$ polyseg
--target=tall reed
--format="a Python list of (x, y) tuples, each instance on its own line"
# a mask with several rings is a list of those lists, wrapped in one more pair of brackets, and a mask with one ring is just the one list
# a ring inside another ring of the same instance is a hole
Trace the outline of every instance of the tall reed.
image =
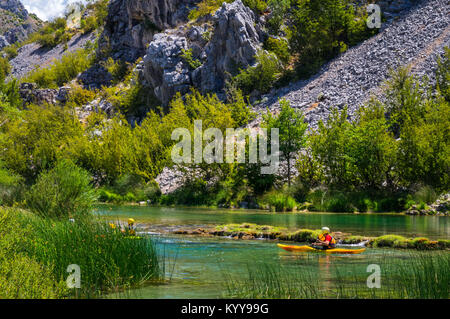
[(67, 221), (52, 221), (34, 217), (31, 221), (34, 231), (34, 245), (29, 248), (29, 254), (38, 261), (52, 268), (57, 280), (63, 280), (68, 277), (67, 267), (73, 263), (81, 267), (81, 289), (76, 292), (76, 296), (89, 297), (95, 297), (104, 292), (117, 290), (131, 287), (149, 280), (160, 280), (164, 275), (164, 268), (160, 262), (155, 245), (151, 238), (128, 236), (120, 231), (117, 227), (113, 228), (104, 222), (80, 221), (73, 222)]

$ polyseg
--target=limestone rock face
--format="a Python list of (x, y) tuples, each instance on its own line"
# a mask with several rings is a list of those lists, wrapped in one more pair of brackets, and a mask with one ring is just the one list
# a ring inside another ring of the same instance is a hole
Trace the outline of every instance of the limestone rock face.
[(0, 8), (8, 11), (15, 14), (16, 15), (20, 18), (24, 20), (28, 18), (28, 13), (24, 6), (23, 5), (19, 0), (0, 0)]
[(240, 0), (238, 0), (230, 4), (226, 3), (216, 12), (213, 18), (215, 23), (214, 33), (211, 40), (205, 48), (203, 55), (207, 57), (206, 61), (198, 72), (202, 75), (193, 83), (204, 92), (208, 91), (215, 92), (219, 91), (224, 88), (226, 74), (236, 74), (239, 68), (245, 68), (255, 63), (255, 56), (262, 46), (263, 38), (263, 34), (260, 26), (257, 22), (253, 11), (244, 5)]
[(113, 59), (120, 59), (124, 61), (133, 62), (139, 57), (144, 56), (146, 45), (153, 39), (153, 35), (166, 29), (174, 27), (182, 22), (186, 22), (189, 12), (199, 0), (112, 0), (109, 6), (107, 20), (104, 31), (99, 42), (99, 52), (103, 51), (111, 50)]
[(0, 0), (0, 50), (7, 46), (16, 42), (25, 40), (32, 33), (36, 31), (41, 27), (42, 23), (35, 15), (29, 15), (22, 3), (18, 0)]
[(187, 93), (191, 84), (188, 66), (183, 62), (182, 57), (183, 50), (188, 50), (187, 38), (163, 33), (155, 35), (154, 39), (150, 44), (144, 59), (144, 70), (148, 84), (154, 91), (156, 97), (166, 105), (170, 99), (176, 92)]
[[(140, 70), (144, 85), (154, 90), (155, 96), (166, 106), (176, 92), (187, 93), (191, 85), (204, 93), (211, 92), (221, 94), (228, 78), (238, 73), (240, 68), (245, 68), (255, 63), (255, 56), (261, 48), (265, 35), (252, 10), (242, 4), (242, 0), (238, 0), (230, 4), (226, 3), (211, 17), (207, 18), (203, 25), (186, 28), (171, 29), (155, 35), (153, 40), (149, 45)], [(186, 51), (191, 52), (192, 58), (198, 65), (192, 65), (183, 57)]]

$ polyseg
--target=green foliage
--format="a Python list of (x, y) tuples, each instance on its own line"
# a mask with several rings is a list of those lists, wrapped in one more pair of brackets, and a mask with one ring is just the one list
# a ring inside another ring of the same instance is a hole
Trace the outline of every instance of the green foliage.
[(114, 61), (114, 59), (110, 57), (106, 60), (100, 62), (100, 66), (101, 65), (112, 75), (113, 79), (113, 84), (116, 84), (120, 82), (123, 82), (126, 76), (129, 75), (130, 71), (131, 71), (131, 67), (129, 63), (119, 60)]
[(2, 50), (6, 55), (7, 59), (10, 60), (14, 58), (18, 55), (18, 46), (17, 44), (13, 44), (3, 48)]
[(28, 181), (33, 181), (41, 171), (52, 168), (59, 158), (68, 157), (75, 157), (75, 153), (69, 153), (74, 140), (83, 140), (84, 138), (82, 126), (75, 114), (71, 111), (60, 106), (38, 106), (30, 105), (27, 110), (22, 111), (20, 116), (10, 118), (1, 128), (2, 132), (9, 138), (0, 139), (1, 148), (5, 150), (0, 156), (5, 163), (5, 167), (22, 176)]
[[(82, 298), (100, 297), (102, 293), (129, 287), (151, 280), (159, 280), (163, 277), (164, 265), (160, 264), (155, 245), (149, 237), (130, 237), (127, 231), (122, 232), (119, 224), (109, 225), (103, 222), (82, 220), (77, 219), (73, 222), (67, 221), (54, 221), (33, 216), (21, 211), (0, 209), (0, 285), (1, 289), (0, 294), (1, 298), (65, 298), (69, 297)], [(68, 277), (67, 266), (75, 263), (82, 269), (81, 288), (69, 291), (64, 280)]]
[(367, 264), (361, 265), (355, 264), (344, 272), (338, 265), (330, 267), (327, 278), (320, 278), (316, 270), (302, 264), (297, 264), (293, 267), (284, 266), (278, 267), (267, 266), (267, 264), (257, 263), (248, 264), (246, 276), (237, 278), (225, 270), (225, 275), (227, 279), (227, 291), (225, 296), (229, 298), (296, 299), (340, 298), (397, 299), (448, 299), (449, 294), (448, 287), (450, 280), (448, 269), (450, 262), (449, 254), (445, 252), (437, 253), (414, 252), (403, 258), (370, 257), (369, 263), (379, 265), (383, 271), (383, 282), (380, 289), (369, 289), (366, 284), (367, 274)]
[(188, 15), (189, 20), (195, 20), (213, 13), (214, 12), (221, 6), (223, 2), (231, 2), (231, 0), (203, 0), (197, 4), (197, 8), (190, 11), (189, 16)]
[(406, 118), (402, 127), (400, 136), (398, 162), (400, 178), (407, 185), (418, 183), (429, 185), (439, 190), (445, 191), (449, 189), (450, 181), (449, 177), (450, 157), (450, 146), (449, 142), (450, 134), (449, 128), (450, 122), (450, 104), (442, 100), (427, 105), (425, 114), (421, 117)]
[(350, 4), (349, 0), (326, 0), (322, 1), (304, 0), (295, 0), (292, 15), (292, 34), (291, 45), (295, 53), (298, 53), (299, 71), (302, 76), (307, 76), (315, 71), (325, 62), (347, 49), (348, 45), (354, 44), (371, 34), (365, 25), (365, 21), (362, 17), (358, 17), (353, 6)]
[(438, 60), (438, 67), (436, 76), (437, 84), (437, 88), (440, 93), (445, 99), (448, 102), (450, 102), (450, 47), (445, 47), (445, 53), (442, 59), (440, 57)]
[(276, 55), (265, 51), (260, 51), (256, 57), (256, 65), (243, 70), (236, 76), (232, 80), (238, 88), (242, 90), (244, 94), (249, 94), (256, 90), (260, 93), (268, 93), (270, 90), (281, 75), (282, 70), (282, 66)]
[(269, 112), (267, 114), (264, 118), (264, 122), (263, 126), (270, 132), (274, 129), (279, 129), (279, 147), (281, 159), (287, 161), (287, 173), (288, 185), (291, 186), (291, 160), (293, 160), (296, 154), (304, 147), (306, 140), (305, 134), (307, 127), (307, 123), (305, 123), (303, 115), (290, 107), (290, 103), (286, 100), (280, 100), (281, 111), (278, 115), (274, 116)]
[(22, 199), (23, 185), (23, 178), (19, 175), (15, 174), (9, 170), (4, 168), (4, 164), (0, 160), (0, 205), (6, 205), (11, 206), (18, 202)]
[(268, 23), (269, 28), (272, 34), (278, 35), (281, 30), (283, 24), (286, 19), (286, 15), (291, 6), (291, 0), (268, 0), (267, 2), (268, 6), (271, 11), (271, 14)]
[(395, 162), (396, 146), (395, 139), (388, 133), (383, 108), (375, 103), (359, 110), (358, 120), (352, 123), (347, 121), (347, 108), (340, 112), (334, 109), (326, 124), (320, 122), (318, 130), (310, 137), (310, 145), (313, 157), (322, 167), (325, 183), (331, 187), (350, 189), (354, 187), (364, 189), (374, 189), (381, 188), (384, 181), (392, 181), (391, 173)]
[(267, 204), (270, 206), (270, 210), (272, 210), (278, 212), (294, 211), (298, 205), (297, 204), (294, 198), (281, 192), (271, 192), (267, 194), (266, 194), (263, 199), (263, 203)]
[(150, 238), (130, 237), (120, 231), (120, 226), (116, 224), (114, 228), (103, 222), (86, 222), (77, 220), (73, 223), (65, 221), (55, 223), (42, 219), (32, 221), (37, 243), (31, 251), (31, 255), (45, 265), (53, 265), (54, 273), (56, 278), (65, 278), (67, 265), (76, 264), (83, 270), (81, 290), (81, 295), (88, 296), (98, 296), (100, 292), (120, 287), (143, 283), (148, 280), (158, 280), (162, 274), (154, 244)]
[(63, 281), (57, 282), (53, 275), (51, 267), (47, 267), (39, 263), (27, 254), (27, 249), (33, 245), (32, 239), (33, 231), (29, 224), (27, 224), (22, 213), (16, 210), (0, 208), (0, 298), (5, 299), (32, 298), (62, 298), (67, 296), (67, 290)]
[(192, 55), (192, 49), (190, 49), (186, 50), (182, 49), (182, 53), (181, 57), (188, 66), (193, 70), (194, 70), (202, 66), (202, 63), (198, 60), (195, 59)]
[(413, 121), (424, 116), (425, 110), (425, 106), (427, 99), (424, 99), (426, 84), (422, 85), (416, 77), (410, 75), (408, 67), (401, 67), (397, 70), (390, 70), (390, 78), (387, 82), (387, 87), (386, 91), (387, 95), (386, 111), (388, 112), (390, 128), (398, 138), (400, 134), (400, 129), (406, 121)]
[(265, 0), (242, 0), (243, 4), (253, 10), (255, 13), (260, 14), (264, 13), (266, 10), (268, 6), (267, 5), (267, 1)]
[(0, 81), (2, 84), (5, 80), (8, 74), (10, 73), (11, 67), (7, 58), (0, 57)]
[(54, 168), (47, 172), (41, 173), (36, 182), (31, 188), (26, 197), (27, 205), (33, 212), (43, 217), (62, 219), (69, 218), (79, 218), (87, 216), (90, 212), (96, 199), (96, 194), (91, 184), (91, 178), (88, 173), (71, 162), (66, 160), (62, 160)]
[(71, 36), (67, 29), (67, 22), (65, 17), (60, 17), (55, 19), (46, 25), (34, 36), (34, 40), (40, 44), (40, 45), (45, 47), (52, 48), (61, 43), (70, 41)]
[(74, 52), (68, 52), (62, 56), (61, 60), (55, 60), (49, 68), (39, 68), (39, 66), (28, 74), (22, 81), (35, 83), (42, 88), (57, 88), (72, 80), (74, 78), (81, 72), (87, 69), (92, 65), (94, 57), (90, 49), (80, 49)]
[(264, 48), (269, 51), (275, 53), (278, 58), (281, 61), (285, 64), (289, 63), (290, 58), (289, 45), (287, 41), (281, 38), (277, 38), (269, 37), (264, 44)]

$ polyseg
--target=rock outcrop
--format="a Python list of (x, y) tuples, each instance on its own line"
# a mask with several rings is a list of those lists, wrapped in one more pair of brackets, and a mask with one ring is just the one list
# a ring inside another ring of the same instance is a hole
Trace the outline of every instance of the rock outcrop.
[(173, 28), (183, 22), (186, 22), (189, 11), (201, 0), (112, 0), (109, 5), (107, 21), (102, 35), (99, 42), (99, 54), (105, 51), (112, 52), (112, 56), (115, 60), (119, 59), (129, 62), (133, 62), (139, 57), (144, 55), (147, 44), (153, 39), (153, 35), (169, 28)]
[(441, 196), (433, 203), (429, 205), (424, 205), (421, 208), (420, 205), (412, 205), (406, 212), (407, 215), (449, 215), (450, 211), (450, 192)]
[(0, 0), (0, 8), (8, 11), (14, 14), (20, 18), (24, 20), (28, 18), (28, 13), (24, 6), (23, 5), (20, 0)]
[(19, 93), (23, 101), (24, 105), (32, 103), (39, 105), (48, 104), (65, 103), (67, 100), (70, 91), (70, 87), (62, 87), (58, 89), (38, 89), (35, 83), (21, 83), (19, 89)]
[[(260, 24), (252, 10), (242, 4), (242, 0), (238, 0), (232, 3), (224, 3), (216, 13), (200, 26), (193, 26), (188, 29), (183, 28), (171, 29), (155, 35), (153, 40), (149, 45), (140, 70), (141, 77), (143, 84), (153, 89), (156, 97), (161, 101), (163, 105), (167, 105), (176, 92), (187, 93), (192, 85), (203, 93), (212, 92), (220, 94), (224, 87), (226, 81), (230, 76), (238, 73), (240, 68), (245, 68), (255, 63), (255, 56), (261, 48), (265, 35)], [(186, 58), (186, 51), (191, 54), (192, 61), (195, 61), (196, 65), (192, 65)]]
[(0, 50), (5, 47), (18, 41), (24, 40), (32, 33), (38, 30), (42, 23), (35, 15), (30, 15), (19, 0), (0, 0)]

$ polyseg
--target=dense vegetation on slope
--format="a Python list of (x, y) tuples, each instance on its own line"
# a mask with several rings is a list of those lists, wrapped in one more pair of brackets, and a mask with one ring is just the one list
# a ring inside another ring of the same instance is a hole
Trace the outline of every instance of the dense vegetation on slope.
[[(296, 166), (299, 176), (292, 179), (290, 160), (286, 176), (260, 174), (261, 164), (237, 164), (191, 165), (179, 168), (188, 176), (186, 186), (169, 196), (161, 196), (153, 180), (164, 168), (171, 165), (170, 153), (173, 144), (170, 133), (179, 126), (192, 130), (194, 120), (203, 119), (204, 127), (235, 128), (244, 126), (255, 117), (243, 96), (256, 89), (261, 92), (268, 91), (294, 61), (301, 75), (309, 74), (306, 67), (316, 67), (371, 34), (365, 27), (364, 16), (345, 1), (329, 2), (290, 1), (245, 2), (260, 15), (270, 11), (268, 26), (279, 37), (269, 37), (266, 46), (273, 52), (260, 52), (257, 65), (241, 72), (228, 87), (226, 103), (213, 96), (203, 96), (194, 90), (185, 97), (176, 96), (166, 111), (161, 111), (133, 74), (133, 65), (111, 59), (96, 61), (94, 46), (67, 55), (47, 69), (37, 69), (26, 78), (42, 87), (56, 87), (69, 83), (81, 71), (98, 62), (113, 75), (112, 85), (98, 90), (89, 90), (73, 83), (68, 102), (63, 106), (57, 105), (28, 106), (22, 110), (15, 81), (2, 86), (2, 98), (0, 136), (1, 157), (4, 173), (19, 177), (25, 190), (36, 182), (41, 174), (64, 160), (70, 160), (93, 175), (95, 185), (102, 188), (101, 199), (105, 201), (131, 201), (151, 199), (164, 204), (185, 204), (234, 206), (243, 201), (269, 205), (278, 210), (292, 209), (305, 201), (310, 209), (338, 211), (379, 211), (402, 210), (416, 202), (424, 201), (424, 196), (414, 196), (417, 191), (428, 193), (425, 201), (430, 202), (440, 193), (449, 190), (448, 101), (448, 53), (439, 64), (437, 87), (430, 87), (426, 81), (409, 75), (406, 68), (393, 72), (387, 91), (388, 101), (374, 101), (360, 110), (357, 120), (348, 122), (346, 110), (335, 110), (327, 123), (322, 123), (316, 131), (306, 134), (301, 115), (284, 102), (280, 115), (264, 117), (262, 125), (269, 128), (277, 126), (288, 131), (281, 137), (283, 159), (293, 159), (295, 154), (301, 154)], [(94, 100), (106, 100), (120, 112), (111, 116), (101, 112), (93, 113), (80, 123), (77, 114), (79, 108)], [(39, 36), (50, 34), (53, 40), (71, 30), (60, 20), (54, 20), (40, 32)], [(94, 12), (95, 25), (100, 27), (106, 15), (106, 0), (90, 4), (87, 8)], [(151, 102), (153, 109), (138, 122), (127, 123), (124, 116)], [(205, 1), (190, 16), (196, 19), (215, 10), (219, 2)], [(9, 71), (8, 62), (3, 58), (0, 71), (4, 78)], [(9, 180), (6, 187), (20, 188)], [(20, 203), (24, 197), (18, 195), (16, 202)], [(5, 202), (14, 202), (10, 195)]]

